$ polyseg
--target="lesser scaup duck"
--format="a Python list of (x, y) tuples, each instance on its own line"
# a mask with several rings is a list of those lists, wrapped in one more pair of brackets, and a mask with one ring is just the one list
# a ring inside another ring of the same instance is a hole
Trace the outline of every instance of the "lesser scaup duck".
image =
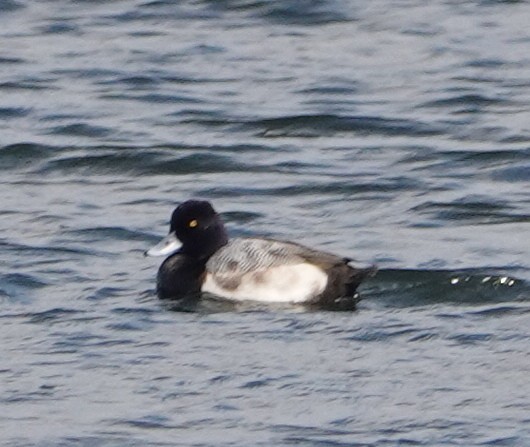
[(226, 299), (240, 301), (247, 300), (282, 303), (332, 304), (344, 298), (355, 298), (358, 285), (366, 278), (374, 275), (376, 270), (374, 266), (367, 268), (356, 268), (350, 265), (351, 259), (312, 249), (296, 243), (263, 238), (239, 238), (229, 239), (221, 218), (208, 201), (190, 200), (178, 206), (173, 212), (168, 236), (144, 254), (152, 256), (164, 255), (168, 256), (159, 268), (157, 280), (157, 293), (162, 298), (178, 298), (206, 292)]

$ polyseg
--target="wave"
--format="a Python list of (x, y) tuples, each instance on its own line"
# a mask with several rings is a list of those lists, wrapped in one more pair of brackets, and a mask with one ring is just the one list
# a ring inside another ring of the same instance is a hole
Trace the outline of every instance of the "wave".
[(373, 280), (366, 284), (361, 293), (367, 302), (373, 302), (384, 306), (395, 307), (426, 306), (444, 303), (448, 303), (472, 305), (476, 304), (509, 302), (530, 300), (530, 282), (517, 277), (517, 269), (482, 269), (475, 269), (420, 270), (414, 269), (382, 269)]

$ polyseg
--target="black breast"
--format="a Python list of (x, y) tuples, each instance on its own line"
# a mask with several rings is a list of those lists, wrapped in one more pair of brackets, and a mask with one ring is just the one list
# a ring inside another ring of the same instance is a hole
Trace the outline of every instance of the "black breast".
[(181, 254), (176, 254), (166, 259), (162, 264), (159, 269), (157, 277), (157, 293), (160, 298), (168, 299), (169, 298), (182, 298), (200, 294), (205, 272), (205, 266), (204, 262), (199, 262)]

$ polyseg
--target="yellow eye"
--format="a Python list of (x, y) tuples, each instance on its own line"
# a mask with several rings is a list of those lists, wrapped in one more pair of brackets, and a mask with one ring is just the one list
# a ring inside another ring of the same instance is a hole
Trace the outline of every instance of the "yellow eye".
[(194, 219), (190, 221), (188, 225), (190, 228), (194, 228), (197, 227), (198, 223), (199, 222), (195, 219)]

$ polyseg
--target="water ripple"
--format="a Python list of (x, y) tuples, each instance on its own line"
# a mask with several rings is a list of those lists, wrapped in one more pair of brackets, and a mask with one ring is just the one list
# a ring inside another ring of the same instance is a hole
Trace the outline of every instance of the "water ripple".
[(288, 116), (276, 118), (254, 120), (245, 122), (246, 127), (260, 129), (260, 135), (268, 138), (285, 136), (310, 137), (317, 137), (325, 135), (330, 135), (340, 132), (354, 133), (360, 135), (368, 135), (373, 134), (391, 136), (431, 136), (439, 134), (441, 130), (420, 122), (415, 122), (402, 119), (392, 119), (379, 117), (361, 116), (343, 116), (331, 115), (316, 115)]
[(509, 222), (530, 222), (530, 214), (525, 215), (513, 211), (515, 207), (502, 203), (494, 204), (491, 200), (483, 201), (476, 201), (476, 198), (470, 197), (448, 203), (435, 203), (431, 202), (423, 203), (413, 208), (411, 211), (417, 212), (421, 215), (426, 215), (444, 225), (453, 224), (460, 224), (463, 222), (476, 225)]
[(375, 279), (367, 284), (363, 294), (373, 300), (392, 306), (410, 306), (436, 304), (442, 302), (453, 302), (462, 304), (496, 302), (524, 301), (530, 299), (530, 286), (526, 281), (520, 280), (508, 273), (504, 274), (494, 273), (485, 269), (449, 270), (406, 270), (384, 269), (379, 271)]

